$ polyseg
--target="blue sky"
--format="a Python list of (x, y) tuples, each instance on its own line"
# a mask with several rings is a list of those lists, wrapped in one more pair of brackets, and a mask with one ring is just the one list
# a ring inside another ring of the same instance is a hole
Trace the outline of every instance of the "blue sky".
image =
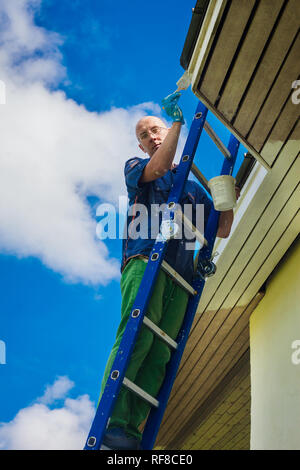
[[(1, 0), (0, 5), (0, 42), (3, 51), (0, 55), (0, 79), (6, 83), (7, 103), (0, 106), (1, 122), (4, 129), (1, 187), (0, 271), (1, 281), (0, 320), (0, 340), (6, 344), (6, 364), (0, 364), (1, 401), (0, 409), (0, 448), (45, 448), (59, 445), (53, 436), (39, 442), (33, 431), (26, 441), (14, 437), (16, 429), (23, 429), (37, 410), (52, 418), (51, 411), (68, 409), (69, 415), (76, 414), (78, 427), (73, 443), (63, 441), (63, 448), (78, 448), (88, 426), (99, 391), (101, 377), (113, 342), (120, 314), (119, 272), (122, 240), (98, 241), (95, 236), (97, 205), (103, 201), (117, 205), (118, 196), (126, 194), (123, 179), (123, 163), (132, 156), (139, 155), (134, 139), (134, 122), (146, 112), (160, 113), (160, 100), (176, 89), (176, 82), (183, 73), (179, 60), (196, 0), (139, 2), (135, 0), (127, 2), (103, 0), (74, 0), (68, 3), (57, 0), (22, 0), (13, 4), (8, 0)], [(222, 158), (204, 133), (196, 159), (199, 167), (208, 178), (219, 174)], [(197, 105), (197, 100), (190, 89), (183, 93), (180, 103), (186, 120), (185, 135)], [(230, 133), (210, 115), (208, 119), (227, 145)]]

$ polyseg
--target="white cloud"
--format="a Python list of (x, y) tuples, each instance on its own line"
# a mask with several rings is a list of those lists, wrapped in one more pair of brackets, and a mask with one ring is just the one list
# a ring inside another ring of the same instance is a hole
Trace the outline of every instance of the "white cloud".
[(41, 397), (36, 400), (44, 404), (53, 404), (56, 400), (64, 398), (67, 394), (74, 386), (75, 384), (68, 377), (64, 376), (57, 378), (53, 385), (47, 385), (46, 389), (42, 397)]
[(106, 245), (96, 237), (96, 221), (86, 200), (87, 195), (94, 195), (105, 201), (117, 204), (119, 195), (126, 195), (123, 177), (124, 162), (133, 155), (142, 155), (137, 147), (134, 133), (135, 123), (149, 109), (159, 113), (159, 106), (152, 103), (140, 104), (127, 109), (113, 109), (102, 113), (90, 112), (83, 106), (70, 99), (61, 91), (50, 91), (48, 84), (67, 79), (66, 70), (62, 67), (59, 46), (62, 40), (58, 35), (35, 25), (33, 13), (39, 6), (41, 0), (2, 0), (0, 7), (0, 79), (6, 84), (6, 104), (0, 106), (1, 137), (0, 175), (0, 252), (17, 256), (21, 258), (31, 256), (39, 258), (47, 267), (61, 274), (67, 282), (80, 282), (88, 284), (105, 284), (119, 276), (119, 260), (110, 258)]
[[(34, 23), (34, 14), (41, 4), (41, 0), (2, 0), (0, 7), (0, 24), (1, 30), (0, 43), (2, 46), (0, 53), (0, 62), (1, 70), (10, 73), (14, 71), (14, 79), (24, 83), (39, 79), (44, 81), (44, 83), (51, 84), (55, 83), (65, 75), (65, 69), (60, 62), (62, 57), (58, 47), (62, 42), (62, 38), (54, 32), (47, 31)], [(40, 53), (38, 57), (36, 53)]]
[[(82, 395), (75, 399), (64, 397), (75, 384), (66, 377), (60, 377), (51, 386), (47, 386), (44, 396), (44, 403), (40, 403), (41, 399), (37, 399), (31, 406), (20, 410), (12, 421), (8, 423), (0, 423), (0, 449), (7, 450), (82, 450), (88, 434), (95, 411), (94, 405), (90, 400), (88, 395)], [(46, 404), (50, 404), (59, 398), (65, 398), (64, 402), (63, 407), (50, 409)]]

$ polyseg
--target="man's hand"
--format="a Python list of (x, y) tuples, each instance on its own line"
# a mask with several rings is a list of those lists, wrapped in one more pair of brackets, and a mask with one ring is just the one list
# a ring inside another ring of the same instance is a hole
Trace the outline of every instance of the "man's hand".
[(240, 196), (240, 188), (237, 186), (235, 186), (236, 200), (238, 200)]
[(174, 92), (162, 100), (162, 107), (170, 118), (174, 121), (172, 122), (180, 122), (184, 125), (184, 120), (182, 111), (180, 107), (179, 107), (177, 103), (181, 95), (182, 94), (178, 92)]
[[(216, 236), (220, 238), (227, 238), (230, 234), (231, 229), (234, 218), (233, 210), (227, 210), (229, 211), (224, 211), (220, 213), (219, 223), (218, 228), (217, 234)], [(236, 200), (238, 200), (240, 196), (240, 188), (237, 186), (235, 186)]]
[(233, 221), (234, 216), (233, 215), (233, 210), (227, 210), (229, 211), (224, 211), (220, 212), (219, 222), (218, 229), (216, 236), (220, 238), (228, 238), (229, 234), (230, 234), (231, 228)]

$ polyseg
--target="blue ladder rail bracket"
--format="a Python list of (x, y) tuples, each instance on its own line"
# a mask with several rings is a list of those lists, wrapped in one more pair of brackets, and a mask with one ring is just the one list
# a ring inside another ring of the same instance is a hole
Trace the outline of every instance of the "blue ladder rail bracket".
[[(126, 370), (146, 312), (167, 246), (167, 240), (161, 237), (157, 237), (148, 261), (129, 319), (102, 395), (83, 450), (99, 450), (110, 417), (125, 376)], [(143, 433), (142, 444), (142, 449), (152, 449), (157, 435), (182, 355), (205, 282), (203, 278), (197, 277), (192, 285), (198, 294), (189, 299), (186, 315), (177, 339), (178, 347), (174, 352), (168, 365), (165, 379), (158, 396), (159, 407), (151, 410)], [(173, 208), (180, 200), (187, 179), (190, 171), (207, 115), (208, 109), (199, 101), (177, 171), (175, 181), (169, 195), (165, 210), (162, 215), (162, 221), (174, 218)], [(209, 243), (200, 251), (199, 258), (206, 260), (210, 259), (217, 230), (219, 217), (219, 212), (212, 209), (209, 216), (205, 237)], [(231, 174), (236, 158), (239, 143), (235, 137), (231, 135), (228, 147), (232, 157), (224, 159), (221, 174)]]

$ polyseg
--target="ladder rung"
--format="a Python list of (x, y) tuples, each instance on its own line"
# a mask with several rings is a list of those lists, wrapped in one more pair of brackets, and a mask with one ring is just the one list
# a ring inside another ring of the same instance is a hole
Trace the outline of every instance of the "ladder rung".
[(163, 260), (161, 264), (161, 268), (170, 275), (177, 284), (178, 284), (192, 295), (194, 295), (197, 293), (191, 285), (179, 274), (165, 261)]
[(157, 400), (149, 394), (125, 377), (123, 380), (123, 385), (133, 392), (137, 395), (144, 400), (157, 408), (158, 408), (159, 404), (158, 400)]
[(211, 193), (210, 189), (208, 186), (208, 181), (202, 173), (194, 163), (193, 162), (191, 169), (191, 170), (194, 175), (206, 190), (210, 195)]
[(179, 209), (178, 208), (175, 214), (175, 218), (180, 217), (184, 225), (185, 226), (189, 229), (191, 234), (193, 234), (202, 246), (206, 245), (207, 247), (208, 243), (206, 239), (205, 239), (203, 235), (192, 223), (188, 217), (186, 217), (184, 213)]
[(204, 126), (204, 128), (213, 141), (225, 157), (226, 158), (230, 159), (231, 158), (231, 154), (227, 148), (225, 146), (218, 136), (214, 131), (207, 121), (205, 121)]
[(145, 315), (142, 322), (155, 334), (163, 341), (167, 344), (174, 349), (177, 349), (177, 343), (169, 336), (154, 323), (147, 317)]

